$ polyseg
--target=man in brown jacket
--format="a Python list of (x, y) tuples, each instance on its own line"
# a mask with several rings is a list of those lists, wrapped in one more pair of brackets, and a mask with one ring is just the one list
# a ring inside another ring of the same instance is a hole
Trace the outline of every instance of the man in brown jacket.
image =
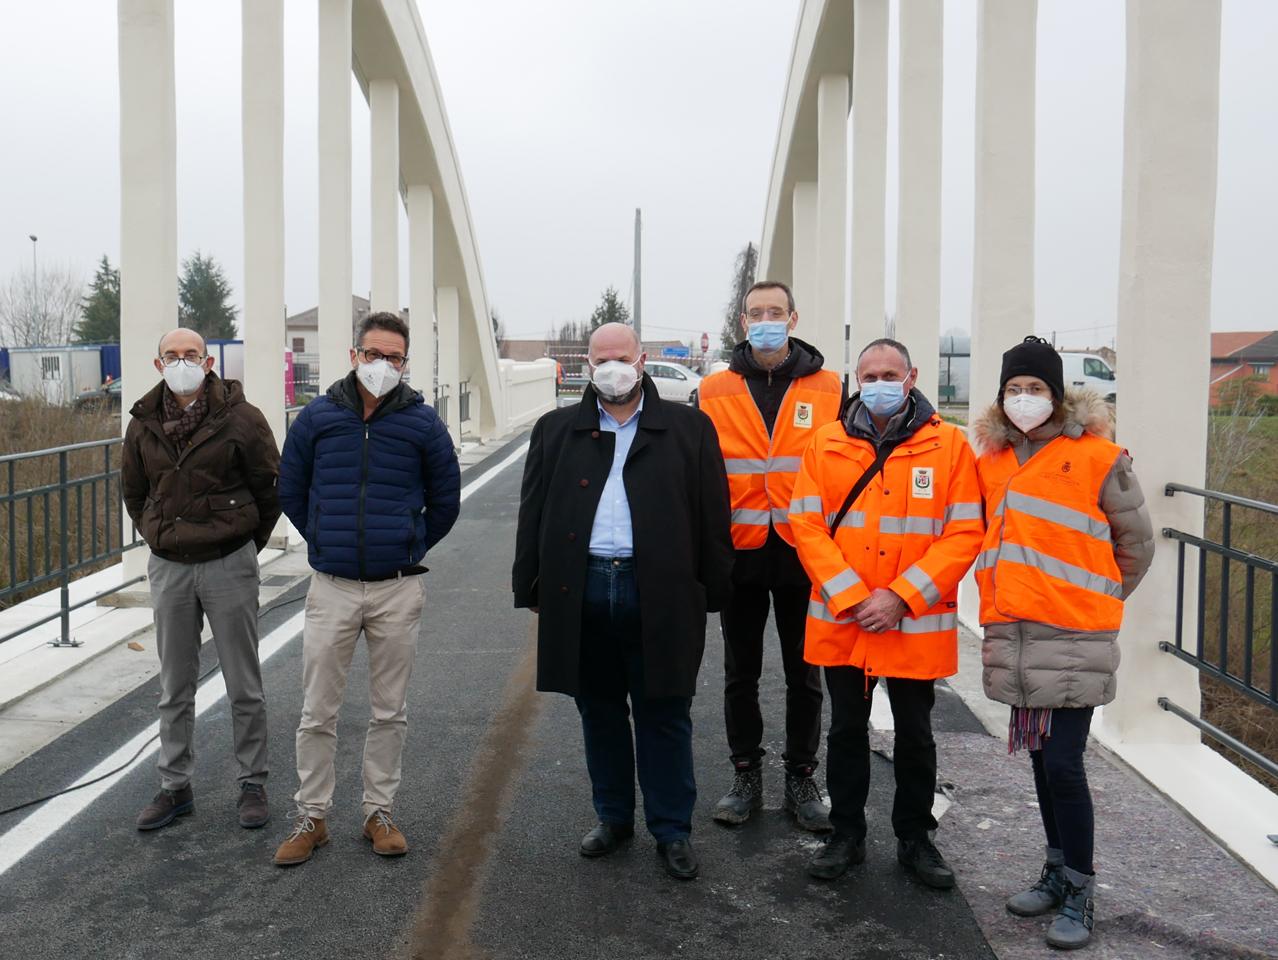
[(203, 618), (208, 617), (232, 709), (235, 750), (239, 768), (238, 816), (243, 828), (263, 827), (269, 817), (264, 782), (267, 776), (267, 726), (258, 655), (258, 552), (265, 546), (281, 512), (276, 489), (279, 455), (270, 427), (260, 411), (246, 401), (239, 381), (224, 381), (215, 373), (202, 336), (181, 327), (163, 336), (154, 365), (164, 379), (133, 405), (125, 438), (121, 474), (124, 503), (138, 532), (151, 549), (148, 572), (161, 670), (159, 792), (136, 819), (139, 831), (157, 829), (194, 810), (192, 792), (194, 711)]

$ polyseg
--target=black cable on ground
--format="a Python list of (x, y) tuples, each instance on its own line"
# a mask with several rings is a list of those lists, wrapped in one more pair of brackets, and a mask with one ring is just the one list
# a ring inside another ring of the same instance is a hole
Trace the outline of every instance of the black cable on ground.
[[(133, 764), (149, 747), (159, 737), (158, 733), (145, 742), (131, 758), (115, 768), (91, 780), (75, 784), (59, 791), (0, 810), (0, 817), (38, 805), (58, 797), (94, 784), (113, 776)], [(279, 602), (267, 607), (259, 613), (259, 621), (274, 610), (305, 600), (305, 593), (302, 596)], [(215, 663), (196, 679), (197, 688), (201, 683), (220, 669), (220, 663)]]

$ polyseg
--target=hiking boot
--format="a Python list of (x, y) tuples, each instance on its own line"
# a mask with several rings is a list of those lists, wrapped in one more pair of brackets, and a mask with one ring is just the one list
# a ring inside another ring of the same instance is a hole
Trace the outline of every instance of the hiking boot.
[(237, 801), (238, 817), (240, 826), (249, 829), (255, 829), (264, 826), (269, 820), (269, 812), (264, 785), (246, 782), (241, 785), (240, 795)]
[(193, 792), (189, 784), (177, 790), (162, 789), (137, 817), (136, 824), (138, 830), (147, 831), (161, 828), (171, 823), (176, 817), (187, 815), (194, 811)]
[(1086, 946), (1090, 940), (1094, 922), (1094, 876), (1080, 873), (1067, 867), (1062, 867), (1064, 888), (1062, 900), (1058, 913), (1046, 932), (1046, 942), (1049, 946), (1060, 949), (1076, 949)]
[(952, 870), (929, 838), (925, 836), (910, 840), (898, 839), (898, 861), (924, 884), (935, 889), (949, 889), (955, 885), (955, 876)]
[(395, 826), (387, 812), (383, 810), (377, 810), (367, 818), (363, 830), (363, 837), (373, 842), (373, 852), (381, 856), (400, 856), (408, 853), (408, 844), (402, 832)]
[(850, 865), (863, 863), (867, 854), (864, 838), (858, 840), (848, 835), (834, 833), (826, 841), (819, 852), (809, 863), (806, 869), (809, 876), (823, 880), (833, 880), (842, 876)]
[(761, 765), (756, 761), (741, 761), (734, 764), (735, 774), (731, 789), (717, 804), (713, 813), (713, 819), (717, 822), (728, 825), (738, 825), (747, 821), (753, 811), (761, 809), (763, 805)]
[(834, 830), (829, 820), (829, 810), (813, 777), (811, 768), (805, 767), (786, 773), (783, 809), (787, 812), (793, 814), (799, 827), (815, 833), (829, 833)]
[(1023, 917), (1036, 917), (1053, 911), (1062, 903), (1064, 892), (1063, 860), (1061, 851), (1048, 848), (1046, 861), (1043, 866), (1040, 879), (1028, 889), (1011, 897), (1006, 904), (1007, 910), (1012, 914)]
[(293, 830), (279, 846), (272, 861), (279, 866), (289, 866), (303, 863), (311, 858), (315, 850), (329, 842), (329, 835), (325, 820), (302, 815), (296, 819)]

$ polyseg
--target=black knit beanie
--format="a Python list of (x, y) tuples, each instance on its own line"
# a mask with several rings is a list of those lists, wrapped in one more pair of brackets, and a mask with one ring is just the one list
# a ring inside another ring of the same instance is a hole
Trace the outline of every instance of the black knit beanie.
[(1048, 341), (1035, 336), (1027, 336), (1023, 341), (1003, 354), (999, 396), (1000, 401), (1008, 380), (1017, 376), (1035, 376), (1047, 384), (1058, 401), (1064, 401), (1064, 388), (1063, 367), (1060, 355)]

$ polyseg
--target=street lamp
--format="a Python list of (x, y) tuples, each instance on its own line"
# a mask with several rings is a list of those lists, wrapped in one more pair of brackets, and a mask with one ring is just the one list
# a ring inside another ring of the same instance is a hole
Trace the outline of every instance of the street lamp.
[(33, 244), (33, 302), (38, 304), (38, 280), (37, 257), (37, 245), (38, 237), (30, 233), (29, 238)]

